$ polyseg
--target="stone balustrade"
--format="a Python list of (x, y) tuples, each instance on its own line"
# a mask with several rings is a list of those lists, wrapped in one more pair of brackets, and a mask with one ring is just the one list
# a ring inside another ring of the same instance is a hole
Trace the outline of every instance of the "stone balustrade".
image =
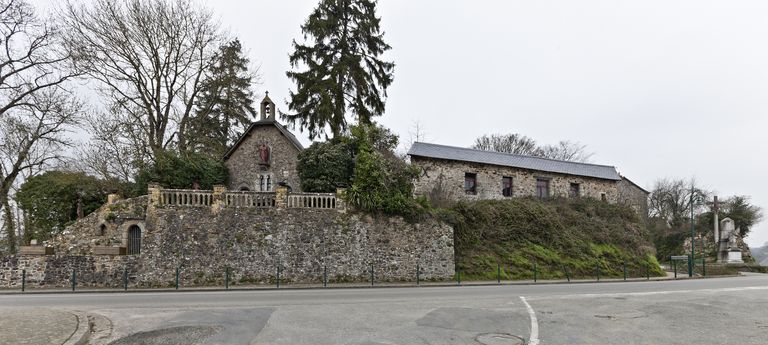
[(224, 205), (227, 207), (246, 207), (269, 208), (276, 206), (275, 200), (276, 198), (276, 193), (272, 192), (226, 192), (224, 195)]
[(159, 204), (162, 205), (196, 206), (211, 206), (213, 203), (214, 197), (213, 191), (191, 190), (184, 190), (164, 189), (160, 191), (160, 197)]
[(336, 194), (328, 193), (292, 193), (287, 196), (287, 208), (308, 208), (331, 209), (337, 209), (337, 199)]
[(344, 203), (340, 197), (341, 189), (335, 193), (291, 193), (284, 187), (277, 187), (275, 192), (227, 191), (225, 187), (220, 185), (214, 186), (213, 190), (197, 190), (165, 189), (155, 184), (149, 184), (148, 191), (150, 198), (150, 204), (157, 207), (172, 206), (182, 207), (201, 206), (211, 207), (215, 210), (231, 207), (266, 208), (293, 208), (320, 209), (345, 211)]

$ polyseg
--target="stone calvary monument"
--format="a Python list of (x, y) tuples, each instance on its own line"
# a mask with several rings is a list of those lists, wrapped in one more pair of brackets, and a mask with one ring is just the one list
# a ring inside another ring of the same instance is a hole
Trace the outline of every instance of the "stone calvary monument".
[[(737, 241), (740, 231), (735, 226), (735, 222), (729, 218), (724, 218), (719, 225), (720, 238), (715, 240), (718, 242), (717, 249), (717, 258), (718, 262), (729, 263), (743, 263), (742, 254), (741, 250), (738, 246)], [(716, 226), (715, 234), (718, 235), (718, 230)]]

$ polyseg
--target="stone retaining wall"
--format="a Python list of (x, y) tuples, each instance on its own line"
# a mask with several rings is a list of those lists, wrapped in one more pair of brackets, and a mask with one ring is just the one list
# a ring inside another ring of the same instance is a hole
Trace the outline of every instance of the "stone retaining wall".
[[(368, 281), (372, 264), (377, 281), (415, 281), (417, 264), (421, 269), (421, 279), (450, 280), (454, 273), (453, 228), (432, 218), (411, 224), (398, 217), (373, 218), (367, 215), (320, 209), (298, 209), (229, 207), (218, 210), (208, 206), (154, 206), (146, 197), (109, 205), (69, 227), (62, 236), (48, 244), (57, 248), (57, 256), (25, 256), (4, 258), (0, 263), (0, 287), (20, 287), (21, 270), (27, 270), (27, 286), (70, 287), (73, 268), (77, 273), (79, 286), (121, 287), (123, 283), (123, 271), (128, 270), (129, 287), (166, 287), (174, 285), (176, 268), (180, 266), (180, 283), (185, 286), (223, 285), (226, 267), (231, 269), (231, 282), (235, 284), (273, 283), (279, 264), (282, 282), (320, 283), (326, 268), (329, 282)], [(119, 244), (127, 224), (141, 224), (141, 254), (117, 256), (92, 254), (94, 245)], [(121, 214), (118, 210), (138, 210), (140, 204), (148, 202), (143, 220), (132, 212)], [(103, 237), (98, 231), (104, 223), (108, 229)]]

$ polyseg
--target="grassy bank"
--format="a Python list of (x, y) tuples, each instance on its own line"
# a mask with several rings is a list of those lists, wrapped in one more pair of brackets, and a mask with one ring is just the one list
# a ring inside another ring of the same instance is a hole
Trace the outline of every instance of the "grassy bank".
[(646, 229), (642, 222), (629, 207), (614, 205), (591, 199), (569, 200), (540, 200), (533, 198), (517, 198), (508, 200), (491, 200), (458, 203), (449, 209), (439, 211), (443, 219), (454, 225), (456, 258), (463, 279), (496, 280), (498, 267), (502, 279), (533, 279), (534, 268), (539, 279), (565, 279), (567, 274), (573, 278), (594, 277), (599, 270), (600, 277), (622, 277), (625, 264), (629, 276), (660, 276), (664, 274), (654, 256), (654, 251)]

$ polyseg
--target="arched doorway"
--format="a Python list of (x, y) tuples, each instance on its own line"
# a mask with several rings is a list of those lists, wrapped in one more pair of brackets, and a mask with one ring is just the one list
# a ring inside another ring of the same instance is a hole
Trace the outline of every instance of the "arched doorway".
[(140, 254), (141, 250), (141, 229), (138, 225), (133, 225), (129, 228), (128, 233), (127, 254), (132, 255), (136, 254)]

